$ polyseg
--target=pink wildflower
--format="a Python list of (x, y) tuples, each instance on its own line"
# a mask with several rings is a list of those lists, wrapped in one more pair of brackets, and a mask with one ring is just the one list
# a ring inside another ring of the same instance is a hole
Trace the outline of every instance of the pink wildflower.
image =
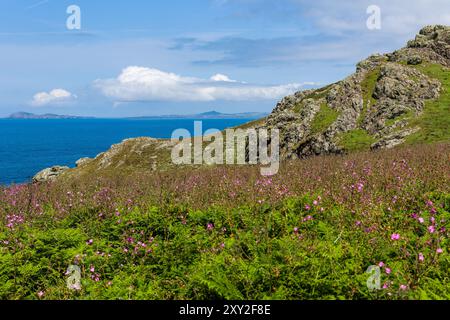
[(420, 252), (418, 258), (420, 262), (423, 262), (425, 259), (423, 254), (421, 253)]
[(391, 235), (391, 240), (392, 240), (396, 241), (400, 239), (400, 234), (396, 233), (395, 233)]

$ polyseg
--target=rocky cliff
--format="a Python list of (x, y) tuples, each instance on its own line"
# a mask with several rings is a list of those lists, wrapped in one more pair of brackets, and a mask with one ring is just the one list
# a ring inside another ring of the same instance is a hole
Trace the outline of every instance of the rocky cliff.
[(367, 149), (390, 148), (409, 141), (429, 140), (428, 132), (420, 132), (428, 129), (430, 118), (437, 117), (447, 118), (446, 122), (438, 124), (444, 128), (434, 128), (445, 131), (438, 133), (435, 140), (446, 140), (449, 136), (450, 102), (449, 98), (450, 50), (450, 27), (442, 26), (429, 26), (422, 29), (414, 40), (408, 42), (406, 47), (389, 54), (371, 56), (357, 65), (356, 72), (340, 82), (318, 89), (298, 92), (281, 100), (265, 122), (261, 127), (281, 129), (281, 147), (284, 158), (297, 158), (321, 154), (340, 153), (357, 149)]

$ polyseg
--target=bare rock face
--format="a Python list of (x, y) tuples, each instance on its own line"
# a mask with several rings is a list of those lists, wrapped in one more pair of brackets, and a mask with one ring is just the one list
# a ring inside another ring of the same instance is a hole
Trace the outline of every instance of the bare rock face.
[(55, 180), (56, 178), (71, 168), (63, 166), (62, 166), (56, 166), (42, 170), (33, 177), (33, 183), (39, 183), (51, 181)]
[(356, 72), (342, 81), (320, 89), (298, 92), (282, 99), (261, 127), (281, 129), (280, 146), (283, 158), (299, 158), (320, 154), (339, 153), (347, 151), (345, 143), (346, 136), (365, 135), (368, 149), (390, 148), (403, 143), (408, 136), (419, 131), (420, 127), (415, 126), (410, 122), (421, 115), (427, 101), (437, 99), (443, 90), (442, 85), (438, 80), (429, 77), (420, 70), (421, 65), (438, 64), (444, 67), (450, 67), (450, 26), (429, 26), (422, 29), (414, 40), (410, 41), (406, 47), (389, 54), (375, 54), (357, 64)]
[(415, 69), (396, 63), (388, 62), (382, 65), (376, 85), (373, 94), (375, 101), (372, 105), (369, 105), (362, 126), (368, 133), (377, 137), (382, 137), (386, 129), (386, 121), (400, 118), (403, 115), (409, 113), (418, 115), (422, 112), (426, 100), (438, 98), (441, 87), (441, 83), (435, 79), (431, 79)]
[[(429, 54), (429, 58), (430, 57), (434, 57), (436, 62), (442, 62), (445, 60), (448, 66), (450, 62), (450, 29), (448, 26), (438, 25), (433, 26), (427, 26), (422, 29), (419, 33), (414, 40), (408, 42), (408, 48), (416, 48), (429, 49), (428, 53), (425, 49), (423, 52)], [(432, 52), (438, 55), (433, 56)], [(443, 60), (439, 59), (443, 57)]]
[(385, 136), (383, 136), (383, 138), (377, 142), (371, 145), (372, 150), (373, 149), (389, 149), (401, 144), (405, 142), (405, 138), (410, 135), (418, 131), (420, 129), (418, 128), (410, 128), (412, 129), (407, 129), (399, 131), (397, 131)]

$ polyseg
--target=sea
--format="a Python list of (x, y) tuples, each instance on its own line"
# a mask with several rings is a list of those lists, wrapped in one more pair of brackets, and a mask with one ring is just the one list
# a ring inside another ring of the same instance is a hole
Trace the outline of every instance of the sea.
[[(94, 157), (98, 154), (109, 149), (112, 144), (118, 143), (125, 139), (137, 137), (170, 138), (174, 130), (182, 128), (194, 133), (194, 119), (0, 119), (0, 185), (19, 184), (29, 182), (34, 175), (41, 170), (56, 165), (74, 167), (77, 160), (84, 157)], [(243, 124), (252, 119), (202, 119), (203, 130), (214, 129), (221, 130)]]

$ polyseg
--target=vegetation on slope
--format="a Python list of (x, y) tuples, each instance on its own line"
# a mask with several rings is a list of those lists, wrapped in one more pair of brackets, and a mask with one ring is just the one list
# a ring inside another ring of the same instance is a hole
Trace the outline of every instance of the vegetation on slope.
[(358, 120), (358, 124), (362, 123), (365, 117), (367, 112), (370, 108), (372, 106), (376, 103), (376, 99), (373, 96), (376, 85), (381, 71), (380, 67), (378, 67), (373, 70), (369, 72), (361, 84), (362, 93), (363, 97), (363, 109)]
[(324, 131), (335, 122), (339, 115), (339, 112), (329, 107), (326, 103), (322, 103), (319, 111), (315, 116), (311, 124), (311, 133), (314, 134), (319, 133)]
[(369, 150), (371, 145), (376, 142), (376, 139), (369, 134), (366, 130), (362, 129), (356, 129), (344, 133), (340, 135), (339, 140), (340, 145), (347, 151), (354, 151)]
[(450, 69), (437, 64), (432, 64), (426, 63), (415, 67), (420, 71), (430, 77), (439, 80), (442, 85), (442, 89), (439, 98), (433, 101), (427, 101), (422, 115), (409, 122), (413, 126), (419, 126), (421, 130), (407, 138), (407, 143), (417, 143), (442, 141), (446, 141), (450, 139)]
[[(280, 173), (272, 178), (260, 177), (258, 167), (220, 167), (205, 169), (192, 168), (154, 172), (116, 173), (110, 176), (82, 176), (68, 180), (62, 179), (49, 184), (12, 186), (0, 190), (0, 299), (247, 299), (361, 299), (450, 298), (449, 268), (450, 176), (448, 157), (450, 144), (411, 147), (373, 153), (358, 153), (345, 156), (319, 157), (282, 164)], [(370, 265), (379, 265), (381, 270), (381, 289), (371, 292), (366, 285), (368, 276), (365, 272)], [(79, 290), (69, 290), (66, 285), (68, 265), (78, 265), (81, 269), (81, 285)]]

